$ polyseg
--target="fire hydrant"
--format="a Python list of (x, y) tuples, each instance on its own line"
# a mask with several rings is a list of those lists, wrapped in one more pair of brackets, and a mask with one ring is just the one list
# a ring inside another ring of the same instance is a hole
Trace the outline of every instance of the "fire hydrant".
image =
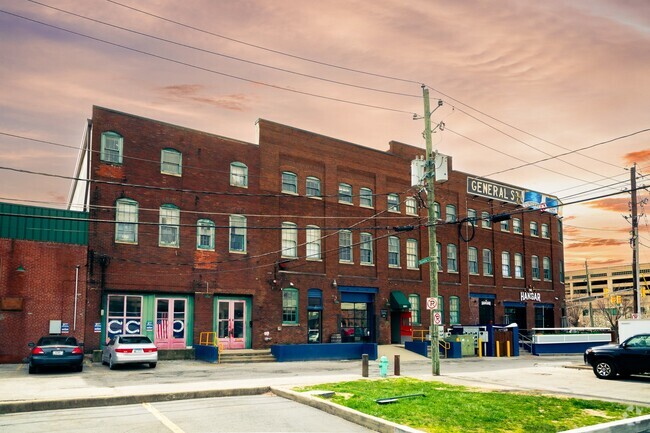
[(388, 365), (388, 359), (385, 355), (380, 358), (379, 364), (380, 376), (383, 377), (387, 377)]

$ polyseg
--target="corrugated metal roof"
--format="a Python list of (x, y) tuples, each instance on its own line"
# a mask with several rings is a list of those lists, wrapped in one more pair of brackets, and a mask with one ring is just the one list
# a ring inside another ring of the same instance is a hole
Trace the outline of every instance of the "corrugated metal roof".
[(82, 212), (5, 203), (0, 203), (0, 238), (19, 239), (46, 242), (51, 242), (87, 245), (88, 241), (88, 212)]

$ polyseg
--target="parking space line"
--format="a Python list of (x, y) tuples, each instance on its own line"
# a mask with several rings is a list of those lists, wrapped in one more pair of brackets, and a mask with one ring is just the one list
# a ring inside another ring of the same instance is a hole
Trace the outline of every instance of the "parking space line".
[(143, 407), (155, 416), (159, 421), (173, 432), (176, 433), (186, 433), (182, 429), (175, 424), (150, 404), (148, 403), (142, 403)]

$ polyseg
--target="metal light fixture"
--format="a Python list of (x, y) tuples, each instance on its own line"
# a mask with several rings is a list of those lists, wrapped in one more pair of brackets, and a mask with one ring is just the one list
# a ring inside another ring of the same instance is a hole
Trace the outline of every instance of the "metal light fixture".
[(22, 264), (21, 264), (16, 268), (16, 272), (21, 272), (21, 273), (26, 271)]

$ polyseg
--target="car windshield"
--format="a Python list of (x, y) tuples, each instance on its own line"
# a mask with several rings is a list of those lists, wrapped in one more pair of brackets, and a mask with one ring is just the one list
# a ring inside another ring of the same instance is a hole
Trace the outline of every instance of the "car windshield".
[(61, 345), (77, 346), (77, 342), (74, 337), (56, 336), (49, 336), (47, 337), (41, 337), (38, 343), (38, 346)]
[(124, 344), (149, 344), (152, 342), (151, 341), (148, 337), (144, 336), (122, 336), (120, 339), (119, 343)]

